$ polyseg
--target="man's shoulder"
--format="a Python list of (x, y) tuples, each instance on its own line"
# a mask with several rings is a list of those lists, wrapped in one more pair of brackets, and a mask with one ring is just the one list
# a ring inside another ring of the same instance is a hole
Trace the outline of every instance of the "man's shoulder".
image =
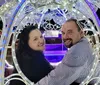
[(66, 54), (63, 60), (63, 63), (65, 63), (69, 66), (80, 66), (84, 65), (84, 64), (87, 60), (88, 53), (90, 49), (89, 47), (88, 49), (89, 45), (88, 47), (89, 44), (83, 41), (80, 41), (80, 42), (71, 47)]
[(80, 53), (87, 52), (88, 49), (89, 51), (89, 45), (88, 41), (83, 40), (81, 41), (80, 41), (71, 47), (69, 50), (70, 53), (78, 53), (79, 54)]

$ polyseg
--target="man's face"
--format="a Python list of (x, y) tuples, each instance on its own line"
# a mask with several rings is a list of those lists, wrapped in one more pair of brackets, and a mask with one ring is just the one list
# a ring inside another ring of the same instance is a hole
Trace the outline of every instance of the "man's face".
[(82, 36), (83, 38), (83, 31), (82, 30), (78, 31), (78, 28), (75, 22), (74, 21), (71, 21), (67, 22), (63, 24), (61, 29), (62, 33), (62, 38), (66, 47), (69, 48), (78, 42), (81, 38)]

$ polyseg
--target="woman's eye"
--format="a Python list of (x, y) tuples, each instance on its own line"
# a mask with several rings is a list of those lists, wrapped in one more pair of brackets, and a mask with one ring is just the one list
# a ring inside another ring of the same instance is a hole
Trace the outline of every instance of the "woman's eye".
[(34, 40), (34, 41), (38, 39), (36, 38), (32, 40)]

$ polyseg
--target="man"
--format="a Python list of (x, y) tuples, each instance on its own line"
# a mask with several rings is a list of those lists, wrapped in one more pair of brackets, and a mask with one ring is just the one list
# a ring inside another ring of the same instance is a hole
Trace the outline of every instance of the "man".
[(84, 36), (83, 29), (81, 25), (77, 20), (73, 19), (69, 19), (69, 20), (65, 22), (62, 26), (61, 30), (62, 34), (62, 38), (66, 47), (69, 48), (68, 52), (66, 53), (64, 58), (63, 59), (61, 64), (60, 64), (45, 77), (39, 81), (39, 82), (35, 84), (37, 85), (70, 85), (74, 82), (80, 83), (86, 78), (90, 71), (92, 67), (94, 59), (94, 56), (92, 55), (92, 51), (88, 41)]

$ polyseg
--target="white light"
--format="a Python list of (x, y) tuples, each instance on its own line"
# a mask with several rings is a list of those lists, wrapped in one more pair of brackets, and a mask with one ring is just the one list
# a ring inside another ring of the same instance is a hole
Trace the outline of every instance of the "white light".
[(6, 6), (7, 7), (9, 7), (8, 3)]
[(16, 58), (17, 57), (13, 56), (13, 59), (16, 60)]
[(13, 41), (12, 44), (15, 44), (15, 41)]
[(99, 48), (95, 48), (98, 50), (99, 50)]
[(76, 4), (73, 4), (73, 6), (74, 8)]
[(95, 70), (93, 69), (90, 71), (93, 72)]
[(96, 32), (94, 35), (95, 36), (97, 36)]
[(96, 85), (98, 84), (93, 84)]
[(94, 30), (94, 27), (92, 25), (91, 29)]
[(34, 13), (33, 12), (29, 13), (33, 15)]
[(90, 23), (89, 19), (87, 22), (90, 24)]
[(24, 77), (25, 80), (28, 80), (26, 79), (28, 78)]
[(48, 30), (44, 32), (45, 37), (58, 37), (59, 31), (53, 30), (49, 30), (48, 32)]
[(56, 66), (60, 64), (62, 62), (57, 62), (59, 63), (49, 63), (53, 66)]
[(60, 5), (57, 5), (57, 8), (60, 8)]
[(12, 49), (13, 52), (16, 52), (14, 51), (16, 50)]
[(21, 2), (21, 0), (17, 0), (20, 2)]
[(75, 12), (76, 14), (76, 10), (75, 9), (71, 9)]
[(16, 67), (20, 66), (17, 64), (16, 64), (15, 63)]
[(27, 15), (25, 18), (26, 19), (28, 19)]
[(79, 10), (78, 12), (77, 10), (77, 14), (80, 14)]
[(93, 64), (96, 65), (96, 63)]
[(84, 84), (84, 82), (81, 83)]
[(66, 3), (62, 3), (64, 4), (64, 7), (66, 7)]
[(89, 77), (91, 76), (87, 76), (87, 79), (91, 78)]
[(19, 71), (19, 74), (21, 74), (21, 71)]
[(86, 18), (83, 14), (83, 19), (85, 19)]

